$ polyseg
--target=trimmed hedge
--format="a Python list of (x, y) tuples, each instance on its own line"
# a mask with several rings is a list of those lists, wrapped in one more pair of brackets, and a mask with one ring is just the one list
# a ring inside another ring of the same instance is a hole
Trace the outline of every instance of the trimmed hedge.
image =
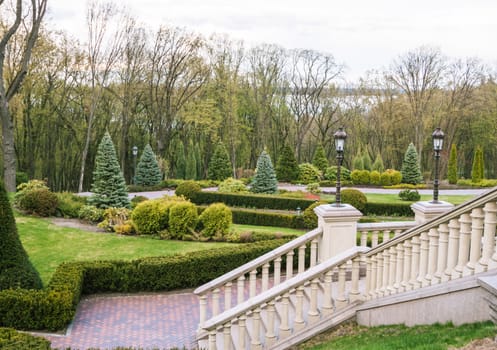
[(164, 291), (196, 287), (217, 277), (280, 246), (286, 240), (273, 240), (237, 246), (230, 249), (222, 248), (165, 257), (145, 258), (129, 261), (74, 262), (61, 264), (57, 269), (47, 288), (43, 290), (12, 289), (0, 291), (0, 327), (8, 327), (27, 330), (59, 330), (64, 328), (73, 318), (82, 293), (86, 294), (108, 292), (120, 292), (124, 293)]
[(29, 334), (19, 332), (13, 329), (7, 328), (0, 328), (0, 349), (9, 350), (48, 350), (52, 349), (49, 341), (41, 337), (33, 336)]
[(231, 208), (233, 219), (233, 223), (238, 224), (281, 227), (301, 229), (305, 228), (302, 215), (286, 214), (268, 212), (264, 212), (253, 210), (235, 209)]
[(393, 216), (406, 216), (411, 217), (415, 215), (411, 208), (412, 203), (394, 203), (396, 204), (388, 203), (375, 203), (367, 202), (363, 213), (367, 215)]
[(262, 195), (238, 194), (231, 194), (215, 192), (198, 192), (192, 200), (196, 204), (202, 205), (203, 204), (209, 204), (221, 202), (231, 207), (243, 207), (265, 209), (290, 210), (295, 210), (299, 207), (304, 210), (316, 201), (312, 200), (283, 197), (278, 196)]

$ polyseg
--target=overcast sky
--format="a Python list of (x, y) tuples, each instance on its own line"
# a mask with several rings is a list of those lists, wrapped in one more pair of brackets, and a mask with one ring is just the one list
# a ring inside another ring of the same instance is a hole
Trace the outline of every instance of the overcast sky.
[[(447, 56), (460, 58), (479, 57), (495, 69), (497, 65), (497, 0), (340, 0), (178, 0), (120, 0), (138, 20), (155, 30), (161, 24), (185, 27), (208, 36), (213, 33), (225, 33), (233, 38), (241, 39), (249, 45), (259, 43), (273, 43), (288, 48), (306, 48), (331, 53), (339, 63), (347, 65), (346, 78), (352, 81), (363, 75), (366, 70), (386, 67), (398, 56), (423, 45), (437, 47)], [(47, 18), (53, 28), (62, 29), (81, 38), (85, 31), (86, 1), (50, 0)]]

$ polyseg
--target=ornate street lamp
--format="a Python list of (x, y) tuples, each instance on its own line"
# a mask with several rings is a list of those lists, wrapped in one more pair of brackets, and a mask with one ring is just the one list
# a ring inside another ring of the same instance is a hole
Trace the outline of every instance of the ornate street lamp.
[(341, 172), (341, 168), (344, 156), (343, 157), (345, 141), (347, 137), (347, 133), (343, 130), (343, 126), (334, 134), (335, 146), (337, 154), (337, 162), (338, 168), (337, 166), (336, 189), (336, 195), (335, 206), (340, 208), (341, 204), (341, 198), (340, 193), (341, 185), (340, 178)]
[(440, 153), (442, 149), (443, 145), (444, 134), (439, 127), (435, 129), (432, 135), (433, 144), (435, 161), (434, 187), (433, 194), (433, 199), (432, 203), (436, 204), (440, 202), (438, 200), (439, 188), (439, 178), (438, 180), (439, 172), (439, 167)]
[(133, 184), (136, 185), (136, 177), (135, 179), (136, 173), (136, 163), (138, 151), (138, 147), (137, 146), (133, 146), (132, 148), (132, 152), (134, 164), (133, 173)]

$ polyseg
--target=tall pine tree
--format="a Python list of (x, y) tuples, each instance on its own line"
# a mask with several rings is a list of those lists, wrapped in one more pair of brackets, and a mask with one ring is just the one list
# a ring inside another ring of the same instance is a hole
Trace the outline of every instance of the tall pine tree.
[(419, 184), (422, 180), (421, 170), (420, 169), (418, 155), (415, 146), (411, 143), (410, 143), (405, 153), (401, 169), (402, 179), (402, 183), (415, 184)]
[(312, 164), (317, 168), (324, 174), (324, 173), (329, 165), (329, 163), (326, 157), (324, 147), (320, 144), (319, 144), (315, 152), (313, 160), (312, 159)]
[(452, 144), (448, 163), (448, 180), (449, 184), (456, 184), (458, 179), (457, 172), (457, 149), (455, 144)]
[(95, 160), (95, 168), (93, 174), (93, 181), (91, 190), (94, 194), (88, 199), (88, 203), (100, 208), (119, 207), (130, 207), (130, 203), (124, 178), (118, 162), (113, 142), (108, 132), (106, 132), (101, 141), (98, 147), (97, 154)]
[(261, 193), (272, 194), (277, 192), (278, 187), (278, 183), (274, 169), (269, 154), (263, 151), (259, 157), (257, 163), (257, 171), (255, 176), (251, 185), (251, 191), (255, 193)]
[(219, 143), (216, 147), (213, 155), (209, 163), (208, 170), (208, 179), (213, 180), (217, 180), (222, 181), (228, 178), (233, 176), (232, 171), (232, 166), (229, 157), (228, 153), (223, 143)]
[(290, 182), (298, 179), (299, 171), (298, 164), (293, 151), (289, 146), (285, 144), (282, 148), (277, 162), (276, 171), (277, 179), (280, 181), (285, 181)]
[(137, 166), (135, 177), (135, 184), (143, 186), (154, 186), (159, 184), (162, 180), (162, 176), (157, 160), (156, 156), (153, 151), (150, 145), (148, 143), (144, 149)]
[(0, 290), (13, 288), (34, 289), (41, 289), (42, 283), (38, 273), (31, 263), (25, 250), (19, 238), (13, 213), (4, 185), (0, 181)]

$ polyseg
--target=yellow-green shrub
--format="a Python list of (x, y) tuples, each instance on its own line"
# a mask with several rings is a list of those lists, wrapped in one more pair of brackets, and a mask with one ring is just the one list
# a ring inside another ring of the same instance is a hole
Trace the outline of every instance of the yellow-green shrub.
[(203, 228), (201, 233), (203, 237), (209, 238), (220, 239), (224, 238), (229, 232), (232, 222), (232, 212), (225, 204), (221, 203), (216, 203), (211, 205), (203, 211), (199, 218), (199, 219), (202, 224)]
[(365, 195), (360, 191), (355, 189), (343, 189), (341, 192), (341, 199), (342, 203), (346, 203), (351, 205), (361, 212), (363, 212), (365, 208), (367, 203), (367, 199)]
[(196, 206), (193, 203), (184, 201), (186, 202), (178, 202), (171, 206), (169, 210), (169, 228), (168, 230), (171, 238), (176, 239), (181, 239), (186, 238), (186, 235), (193, 234), (198, 221), (198, 214)]
[(139, 203), (133, 211), (131, 217), (135, 230), (140, 234), (155, 234), (163, 230), (167, 227), (168, 219), (168, 210), (170, 205), (162, 199), (153, 199), (155, 200), (150, 200)]
[(311, 205), (307, 208), (304, 211), (302, 215), (303, 219), (304, 225), (306, 228), (313, 229), (317, 227), (318, 225), (318, 220), (317, 216), (314, 211), (314, 208), (320, 205), (325, 204), (327, 203), (323, 202), (315, 202), (315, 203)]

